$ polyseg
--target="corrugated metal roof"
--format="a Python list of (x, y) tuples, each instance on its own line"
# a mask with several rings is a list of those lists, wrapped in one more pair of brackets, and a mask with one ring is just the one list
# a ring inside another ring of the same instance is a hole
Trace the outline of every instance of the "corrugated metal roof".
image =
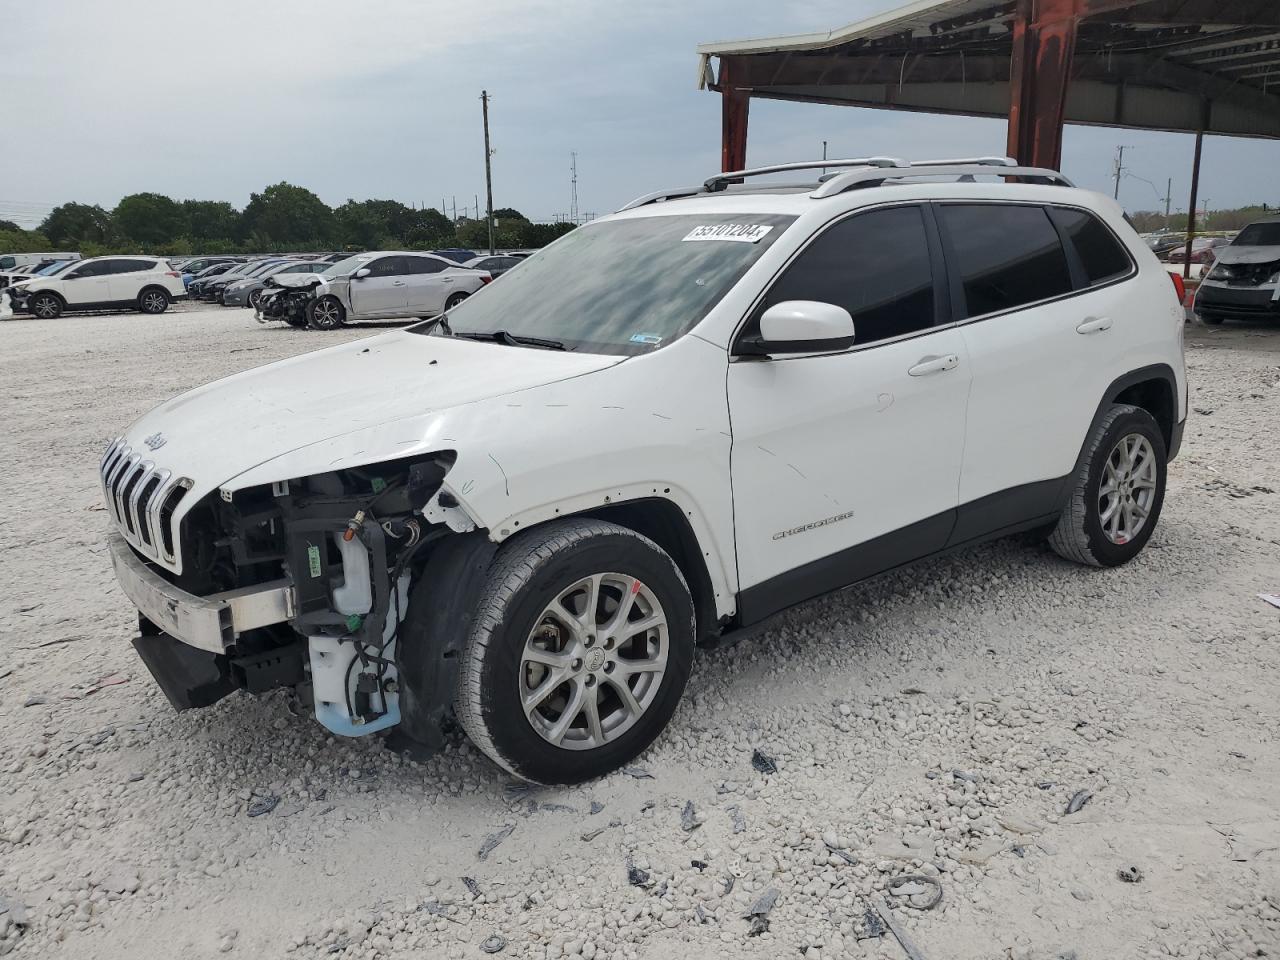
[[(1085, 7), (1105, 10), (1080, 17), (1066, 116), (1067, 122), (1181, 131), (1197, 130), (1237, 136), (1280, 137), (1280, 0), (1105, 0)], [(700, 86), (719, 88), (710, 60), (733, 61), (733, 85), (757, 97), (982, 116), (1005, 116), (1009, 105), (1009, 70), (1013, 0), (917, 0), (904, 6), (825, 33), (700, 44)]]

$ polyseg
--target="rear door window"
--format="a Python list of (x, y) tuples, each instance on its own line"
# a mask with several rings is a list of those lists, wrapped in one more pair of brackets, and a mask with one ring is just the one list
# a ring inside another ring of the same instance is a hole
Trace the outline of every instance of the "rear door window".
[(915, 205), (881, 209), (855, 215), (836, 223), (810, 243), (775, 282), (753, 316), (747, 334), (758, 333), (759, 317), (771, 305), (792, 300), (810, 300), (835, 304), (848, 310), (854, 321), (855, 344), (866, 344), (911, 333), (934, 325), (936, 308), (934, 278), (928, 238), (922, 210)]
[(948, 204), (937, 206), (940, 222), (949, 240), (948, 257), (962, 291), (962, 318), (975, 317), (1007, 311), (1069, 293), (1074, 290), (1067, 258), (1058, 234), (1046, 211), (1040, 206), (1009, 204)]
[(1089, 286), (1095, 286), (1124, 276), (1132, 271), (1132, 262), (1128, 254), (1110, 229), (1095, 216), (1083, 210), (1055, 207), (1050, 209), (1052, 217), (1079, 257), (1085, 273)]
[(407, 265), (406, 273), (415, 274), (430, 274), (439, 273), (447, 267), (446, 263), (434, 257), (406, 257)]

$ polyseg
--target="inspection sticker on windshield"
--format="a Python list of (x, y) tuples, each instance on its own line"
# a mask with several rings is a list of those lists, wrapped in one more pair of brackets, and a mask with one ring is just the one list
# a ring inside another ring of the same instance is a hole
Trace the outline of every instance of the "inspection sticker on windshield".
[(756, 243), (773, 229), (772, 225), (750, 224), (713, 224), (697, 226), (682, 238), (682, 242), (715, 240), (750, 243)]
[(663, 338), (659, 335), (647, 333), (638, 333), (630, 336), (630, 342), (647, 345), (657, 345), (661, 343)]

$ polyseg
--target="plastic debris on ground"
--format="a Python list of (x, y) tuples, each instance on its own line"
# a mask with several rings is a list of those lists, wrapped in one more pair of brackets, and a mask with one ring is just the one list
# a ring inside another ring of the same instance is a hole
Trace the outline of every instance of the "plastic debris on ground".
[(759, 772), (767, 775), (777, 773), (778, 769), (775, 759), (771, 757), (757, 748), (753, 752), (751, 762), (754, 769)]
[(752, 921), (747, 936), (756, 936), (769, 930), (769, 921), (768, 916), (775, 905), (780, 895), (780, 891), (774, 887), (769, 887), (760, 895), (743, 917)]
[(1093, 796), (1092, 792), (1088, 790), (1083, 789), (1077, 791), (1070, 799), (1065, 810), (1065, 814), (1069, 815), (1077, 812), (1085, 806)]
[(515, 830), (515, 824), (508, 824), (501, 829), (487, 836), (478, 851), (478, 859), (483, 861)]

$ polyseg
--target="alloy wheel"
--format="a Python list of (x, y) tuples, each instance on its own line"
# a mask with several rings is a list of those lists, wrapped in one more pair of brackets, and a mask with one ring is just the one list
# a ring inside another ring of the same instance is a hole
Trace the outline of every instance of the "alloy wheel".
[(156, 313), (163, 312), (167, 304), (166, 299), (163, 295), (155, 291), (145, 294), (142, 302), (144, 311), (150, 313)]
[(318, 325), (325, 328), (337, 326), (340, 322), (340, 313), (338, 305), (332, 301), (327, 299), (321, 301), (314, 306), (314, 316)]
[(57, 317), (59, 311), (57, 301), (52, 297), (47, 296), (36, 298), (32, 305), (32, 311), (37, 317), (45, 319), (51, 319)]
[(1157, 487), (1157, 464), (1155, 452), (1149, 440), (1141, 434), (1133, 433), (1124, 436), (1116, 443), (1106, 461), (1098, 493), (1098, 513), (1103, 532), (1111, 542), (1122, 546), (1134, 539), (1146, 524), (1155, 500)]
[(655, 593), (638, 579), (619, 573), (596, 573), (569, 586), (547, 605), (524, 643), (519, 670), (519, 696), (527, 721), (544, 740), (563, 749), (588, 750), (611, 743), (631, 728), (656, 700), (667, 666), (669, 635), (666, 615)]

